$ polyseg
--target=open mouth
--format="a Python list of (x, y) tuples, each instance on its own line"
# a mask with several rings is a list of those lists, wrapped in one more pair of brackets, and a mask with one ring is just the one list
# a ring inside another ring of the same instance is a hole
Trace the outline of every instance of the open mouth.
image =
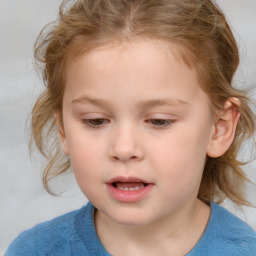
[(136, 191), (144, 188), (149, 185), (147, 184), (149, 183), (139, 182), (111, 182), (112, 186), (120, 190), (125, 191)]
[(134, 177), (123, 177), (119, 176), (114, 178), (110, 180), (106, 183), (107, 185), (108, 191), (111, 196), (111, 197), (120, 202), (130, 203), (134, 203), (139, 201), (143, 199), (150, 194), (150, 192), (154, 186), (154, 183)]

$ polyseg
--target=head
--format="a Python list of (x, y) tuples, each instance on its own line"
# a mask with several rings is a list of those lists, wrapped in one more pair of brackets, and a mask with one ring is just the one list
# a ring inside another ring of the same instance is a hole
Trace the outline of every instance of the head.
[[(63, 173), (69, 168), (72, 161), (65, 155), (70, 153), (70, 147), (66, 147), (65, 120), (66, 107), (65, 98), (70, 87), (70, 75), (78, 63), (89, 69), (90, 65), (86, 64), (86, 60), (97, 60), (100, 65), (100, 59), (104, 59), (107, 66), (111, 67), (110, 57), (118, 51), (122, 57), (130, 50), (131, 56), (135, 53), (136, 44), (143, 54), (147, 54), (157, 57), (156, 52), (165, 52), (167, 57), (169, 51), (172, 60), (176, 60), (186, 72), (196, 79), (192, 86), (196, 84), (206, 108), (203, 114), (209, 127), (205, 128), (209, 133), (204, 139), (202, 158), (202, 172), (198, 174), (198, 186), (197, 197), (204, 201), (213, 200), (221, 201), (227, 197), (238, 204), (248, 204), (243, 195), (243, 185), (247, 178), (241, 168), (242, 163), (237, 160), (237, 156), (243, 142), (255, 132), (255, 116), (249, 106), (249, 99), (244, 92), (233, 88), (233, 77), (239, 63), (238, 49), (233, 35), (223, 13), (212, 1), (196, 0), (146, 0), (121, 1), (111, 0), (78, 0), (76, 1), (65, 1), (61, 6), (58, 20), (54, 23), (46, 33), (42, 32), (36, 44), (35, 53), (36, 59), (43, 64), (43, 71), (46, 87), (44, 92), (39, 96), (32, 113), (32, 135), (38, 148), (49, 160), (44, 173), (44, 184), (49, 192), (48, 182), (51, 178)], [(153, 90), (149, 82), (147, 87), (143, 87), (149, 94), (153, 95)], [(230, 117), (233, 121), (231, 130), (227, 121)], [(51, 145), (47, 143), (48, 139), (56, 136)], [(164, 88), (159, 87), (159, 94), (164, 92)], [(163, 64), (158, 57), (160, 67)], [(110, 54), (104, 55), (104, 50)], [(140, 55), (139, 49), (136, 54)]]

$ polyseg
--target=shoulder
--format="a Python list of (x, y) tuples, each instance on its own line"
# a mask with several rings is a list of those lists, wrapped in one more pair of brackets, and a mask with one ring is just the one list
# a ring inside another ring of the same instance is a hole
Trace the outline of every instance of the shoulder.
[(211, 203), (212, 211), (212, 215), (211, 217), (214, 224), (213, 228), (217, 230), (215, 231), (221, 231), (222, 234), (227, 237), (234, 238), (236, 237), (241, 239), (245, 238), (248, 242), (252, 241), (256, 246), (256, 232), (249, 225), (239, 218), (227, 210), (223, 207), (215, 203)]
[(86, 207), (84, 205), (80, 210), (76, 210), (55, 218), (49, 221), (38, 224), (32, 228), (21, 233), (11, 244), (7, 250), (5, 256), (32, 255), (72, 255), (69, 251), (71, 250), (70, 241), (75, 238), (75, 228), (74, 228), (77, 215), (82, 212), (84, 212)]
[(213, 211), (213, 217), (215, 221), (216, 232), (219, 236), (218, 242), (219, 244), (223, 241), (229, 253), (233, 251), (233, 255), (245, 255), (249, 256), (252, 255), (256, 255), (256, 232), (246, 223), (233, 214), (228, 211), (224, 208), (218, 205), (213, 203), (212, 205)]
[(194, 249), (189, 255), (217, 255), (248, 256), (252, 256), (256, 255), (256, 233), (249, 225), (227, 210), (218, 204), (211, 202), (211, 214), (209, 222), (203, 235)]

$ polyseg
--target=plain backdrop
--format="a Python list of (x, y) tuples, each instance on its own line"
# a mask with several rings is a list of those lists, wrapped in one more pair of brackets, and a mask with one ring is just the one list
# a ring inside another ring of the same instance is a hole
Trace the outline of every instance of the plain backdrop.
[[(58, 197), (51, 196), (44, 191), (41, 180), (43, 161), (38, 153), (33, 154), (30, 159), (28, 148), (28, 141), (29, 133), (27, 129), (29, 125), (29, 113), (37, 95), (43, 87), (42, 83), (33, 68), (33, 44), (41, 28), (56, 17), (61, 0), (0, 0), (0, 255), (2, 255), (9, 243), (23, 230), (31, 227), (37, 223), (47, 220), (71, 210), (76, 209), (88, 202), (77, 187), (72, 174), (66, 175), (56, 181), (57, 191), (63, 193)], [(256, 82), (256, 4), (255, 0), (218, 0), (219, 5), (223, 8), (235, 34), (239, 45), (241, 56), (241, 64), (236, 76), (235, 83), (242, 88), (252, 88), (255, 94)], [(252, 208), (244, 208), (244, 213), (238, 211), (227, 202), (225, 206), (246, 221), (256, 229), (256, 210)], [(252, 162), (245, 169), (249, 177), (256, 183), (256, 162)], [(248, 185), (247, 190), (248, 198), (256, 205), (256, 186)], [(249, 155), (253, 152), (247, 147), (247, 154)]]

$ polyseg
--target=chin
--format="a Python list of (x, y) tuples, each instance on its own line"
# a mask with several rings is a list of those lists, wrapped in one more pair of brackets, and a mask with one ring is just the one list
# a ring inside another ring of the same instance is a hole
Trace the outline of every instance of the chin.
[(138, 227), (147, 225), (149, 223), (144, 219), (140, 220), (135, 218), (129, 218), (131, 219), (125, 218), (117, 218), (113, 219), (115, 222), (121, 225), (133, 227)]
[(157, 216), (153, 216), (158, 213), (153, 211), (152, 210), (152, 209), (140, 203), (130, 204), (131, 203), (126, 203), (104, 204), (104, 205), (95, 203), (95, 206), (98, 210), (104, 216), (105, 220), (109, 219), (109, 220), (121, 225), (129, 226), (134, 227), (144, 226), (154, 222), (157, 218)]
[(134, 227), (144, 226), (152, 222), (153, 220), (153, 216), (150, 216), (146, 213), (141, 210), (135, 210), (127, 209), (129, 210), (119, 211), (106, 214), (115, 222), (121, 225), (129, 226)]

